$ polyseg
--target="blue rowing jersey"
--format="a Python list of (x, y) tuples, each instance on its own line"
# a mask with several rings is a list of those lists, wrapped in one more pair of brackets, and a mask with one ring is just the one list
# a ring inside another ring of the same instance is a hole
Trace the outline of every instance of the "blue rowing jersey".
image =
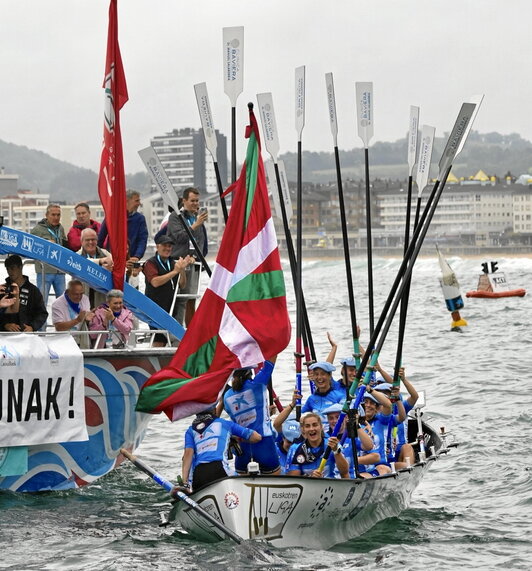
[(385, 415), (382, 413), (377, 413), (369, 423), (370, 424), (372, 433), (370, 435), (374, 441), (375, 447), (374, 451), (378, 451), (380, 456), (380, 463), (385, 463), (387, 458), (386, 453), (386, 438), (389, 422), (393, 415)]
[[(306, 441), (292, 444), (288, 451), (285, 468), (285, 473), (295, 470), (299, 471), (303, 475), (310, 474), (319, 467), (321, 460), (326, 448), (328, 439), (326, 436), (319, 447), (309, 447)], [(330, 464), (327, 462), (323, 474), (324, 477), (330, 477)]]
[(201, 434), (191, 426), (187, 430), (185, 434), (185, 448), (190, 448), (194, 450), (194, 457), (193, 466), (203, 463), (207, 463), (217, 461), (222, 461), (225, 471), (229, 474), (233, 473), (228, 464), (227, 452), (230, 436), (234, 435), (247, 440), (252, 436), (252, 430), (242, 427), (235, 423), (226, 419), (216, 418), (205, 429)]
[(242, 390), (236, 392), (231, 388), (224, 394), (224, 407), (227, 412), (233, 421), (240, 425), (253, 429), (262, 436), (272, 436), (273, 432), (269, 412), (269, 402), (267, 386), (270, 379), (274, 366), (273, 362), (265, 361), (262, 368), (253, 379), (246, 380), (243, 384)]
[(322, 412), (332, 404), (341, 403), (345, 400), (346, 396), (345, 390), (336, 389), (332, 387), (324, 395), (317, 392), (309, 396), (306, 400), (301, 409), (302, 413), (309, 412), (314, 412), (320, 415), (325, 426), (327, 426), (327, 420), (326, 415)]

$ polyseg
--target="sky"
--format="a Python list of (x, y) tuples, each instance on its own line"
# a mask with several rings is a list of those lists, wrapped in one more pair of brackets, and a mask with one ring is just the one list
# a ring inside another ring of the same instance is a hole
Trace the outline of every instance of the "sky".
[[(130, 98), (122, 111), (121, 120), (126, 173), (144, 170), (136, 151), (148, 146), (151, 138), (176, 128), (201, 127), (193, 86), (206, 81), (215, 128), (230, 135), (230, 100), (224, 92), (222, 65), (222, 27), (244, 26), (244, 90), (237, 100), (238, 161), (244, 161), (244, 127), (247, 122), (247, 101), (256, 102), (256, 93), (272, 92), (282, 153), (298, 150), (295, 117), (295, 67), (306, 65), (305, 124), (302, 135), (303, 151), (333, 151), (327, 108), (325, 73), (334, 72), (340, 150), (363, 147), (356, 128), (355, 81), (373, 81), (374, 101), (374, 133), (372, 141), (394, 141), (407, 135), (410, 105), (420, 106), (420, 124), (434, 125), (438, 137), (450, 131), (462, 102), (477, 94), (486, 95), (473, 128), (481, 132), (517, 133), (532, 141), (532, 33), (532, 5), (529, 0), (224, 0), (119, 0), (119, 38)], [(109, 0), (0, 0), (0, 140), (40, 150), (77, 166), (98, 170), (103, 129), (103, 83)]]

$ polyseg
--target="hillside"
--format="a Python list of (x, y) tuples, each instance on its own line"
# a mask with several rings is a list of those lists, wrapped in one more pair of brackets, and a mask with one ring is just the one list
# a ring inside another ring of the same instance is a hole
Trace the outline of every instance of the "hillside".
[[(19, 188), (28, 189), (49, 193), (53, 199), (75, 201), (97, 198), (97, 173), (88, 169), (84, 169), (54, 158), (40, 151), (0, 141), (0, 166), (4, 166), (7, 174), (19, 174)], [(456, 176), (471, 176), (481, 169), (489, 175), (504, 176), (508, 171), (517, 176), (524, 173), (532, 173), (532, 142), (522, 139), (519, 134), (501, 135), (497, 133), (480, 134), (472, 131), (458, 164), (454, 165), (453, 172)], [(405, 138), (392, 143), (386, 142), (377, 142), (370, 147), (370, 178), (407, 179), (406, 166), (407, 147)], [(333, 153), (303, 151), (303, 175), (306, 182), (328, 182), (336, 179)], [(364, 178), (364, 155), (362, 147), (346, 151), (341, 149), (340, 156), (343, 177), (357, 179)], [(148, 175), (143, 172), (127, 175), (127, 186), (147, 193), (149, 187)], [(284, 160), (289, 180), (296, 180), (297, 158), (296, 153), (286, 153), (280, 157)], [(446, 138), (442, 137), (435, 140), (433, 171), (437, 171), (436, 164), (443, 150)]]

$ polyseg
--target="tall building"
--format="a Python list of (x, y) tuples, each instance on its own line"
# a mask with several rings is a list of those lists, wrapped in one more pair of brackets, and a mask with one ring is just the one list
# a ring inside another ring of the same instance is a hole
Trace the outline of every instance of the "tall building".
[[(199, 189), (201, 194), (201, 200), (209, 209), (209, 219), (206, 227), (210, 240), (216, 240), (223, 230), (223, 218), (217, 197), (218, 189), (215, 170), (212, 158), (205, 145), (205, 140), (202, 129), (183, 128), (174, 130), (163, 135), (159, 135), (152, 137), (151, 144), (158, 156), (176, 192), (180, 195), (185, 188), (193, 186)], [(154, 194), (143, 198), (143, 211), (146, 217), (151, 236), (155, 234), (167, 211), (166, 206), (153, 187)], [(221, 133), (216, 130), (217, 144), (217, 161), (223, 188), (228, 186), (227, 138)]]

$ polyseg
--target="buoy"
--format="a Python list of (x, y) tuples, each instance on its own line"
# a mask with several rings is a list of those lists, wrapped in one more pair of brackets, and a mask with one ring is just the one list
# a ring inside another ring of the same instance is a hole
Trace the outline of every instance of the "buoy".
[(436, 246), (440, 267), (443, 275), (439, 279), (447, 308), (451, 313), (452, 320), (451, 325), (451, 331), (456, 331), (461, 332), (461, 327), (468, 325), (466, 320), (461, 317), (459, 310), (464, 307), (464, 302), (461, 295), (460, 286), (454, 272), (441, 253), (437, 245)]

